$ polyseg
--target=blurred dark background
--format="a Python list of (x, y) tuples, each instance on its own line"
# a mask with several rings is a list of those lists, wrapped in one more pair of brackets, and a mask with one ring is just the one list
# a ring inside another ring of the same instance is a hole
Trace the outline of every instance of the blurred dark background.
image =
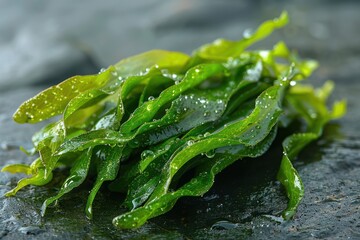
[(290, 22), (286, 29), (277, 32), (261, 45), (269, 47), (276, 41), (283, 39), (294, 49), (298, 50), (303, 56), (316, 58), (322, 61), (331, 59), (329, 64), (334, 65), (342, 64), (339, 68), (357, 68), (358, 64), (360, 29), (360, 1), (327, 1), (323, 0), (315, 1), (255, 0), (249, 1), (227, 0), (223, 1), (213, 0), (182, 0), (94, 1), (71, 1), (67, 0), (61, 1), (25, 0), (21, 1), (1, 0), (0, 7), (0, 90), (42, 82), (59, 81), (76, 73), (92, 73), (103, 67), (113, 64), (125, 57), (155, 48), (189, 52), (205, 43), (210, 42), (220, 37), (232, 39), (240, 39), (245, 29), (257, 27), (262, 21), (279, 16), (282, 10), (288, 10), (290, 17)]
[[(316, 59), (321, 63), (311, 80), (316, 87), (328, 79), (335, 80), (336, 86), (333, 99), (348, 98), (348, 115), (325, 129), (324, 138), (310, 146), (300, 158), (297, 167), (306, 187), (305, 197), (294, 220), (280, 224), (271, 220), (267, 215), (275, 215), (286, 206), (286, 198), (279, 184), (275, 181), (276, 167), (270, 164), (260, 165), (246, 165), (246, 171), (242, 169), (242, 162), (216, 178), (219, 183), (201, 199), (185, 199), (169, 214), (155, 219), (137, 231), (118, 231), (111, 226), (111, 219), (120, 211), (118, 197), (103, 191), (97, 199), (94, 222), (85, 220), (83, 209), (88, 189), (81, 189), (74, 195), (65, 199), (44, 220), (40, 217), (39, 210), (43, 200), (56, 192), (56, 183), (46, 188), (32, 188), (26, 189), (13, 198), (0, 197), (0, 239), (109, 239), (337, 239), (360, 239), (360, 154), (360, 134), (358, 130), (360, 117), (359, 81), (360, 71), (360, 1), (356, 0), (250, 0), (246, 1), (234, 0), (140, 0), (134, 1), (56, 0), (0, 0), (0, 168), (6, 164), (32, 161), (18, 150), (19, 146), (29, 146), (31, 135), (42, 126), (36, 125), (17, 125), (12, 122), (11, 116), (19, 104), (46, 87), (76, 74), (91, 74), (126, 57), (156, 48), (190, 53), (194, 49), (217, 38), (240, 39), (244, 30), (256, 28), (263, 21), (277, 17), (284, 10), (288, 10), (290, 22), (286, 28), (277, 31), (269, 38), (256, 45), (261, 48), (268, 48), (278, 41), (283, 40), (303, 57)], [(19, 177), (0, 173), (0, 196), (14, 186)], [(266, 177), (259, 179), (255, 175), (267, 172)]]

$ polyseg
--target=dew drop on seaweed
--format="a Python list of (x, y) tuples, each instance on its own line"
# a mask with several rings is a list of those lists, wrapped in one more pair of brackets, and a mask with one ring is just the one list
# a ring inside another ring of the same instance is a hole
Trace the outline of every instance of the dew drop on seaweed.
[(141, 159), (143, 160), (149, 157), (154, 157), (155, 155), (153, 151), (149, 150), (146, 150), (142, 152), (141, 155)]
[(246, 29), (243, 33), (243, 37), (246, 39), (251, 37), (253, 34), (253, 30), (251, 29)]
[(164, 150), (167, 151), (170, 149), (171, 145), (170, 144), (166, 144), (168, 145), (165, 145)]
[(213, 149), (205, 153), (206, 157), (211, 158), (213, 158), (215, 155), (215, 150)]

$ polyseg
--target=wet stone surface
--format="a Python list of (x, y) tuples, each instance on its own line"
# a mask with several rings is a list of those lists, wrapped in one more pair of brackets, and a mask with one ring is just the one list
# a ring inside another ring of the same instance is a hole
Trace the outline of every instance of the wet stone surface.
[[(360, 71), (360, 50), (358, 45), (360, 17), (360, 5), (355, 1), (319, 1), (315, 4), (310, 1), (269, 4), (262, 1), (230, 1), (228, 5), (220, 5), (213, 1), (184, 2), (177, 0), (168, 1), (160, 7), (158, 0), (133, 2), (116, 9), (116, 1), (110, 1), (106, 4), (89, 4), (87, 13), (75, 3), (69, 5), (64, 1), (58, 3), (34, 4), (25, 3), (25, 7), (11, 1), (3, 1), (0, 13), (0, 76), (0, 167), (13, 163), (29, 163), (34, 159), (19, 151), (19, 146), (30, 147), (32, 134), (42, 125), (17, 125), (12, 122), (11, 115), (20, 103), (37, 93), (47, 85), (63, 79), (70, 75), (97, 72), (101, 65), (106, 66), (126, 56), (153, 48), (160, 48), (190, 52), (194, 48), (218, 37), (237, 38), (246, 27), (254, 27), (263, 20), (277, 16), (282, 9), (288, 9), (292, 22), (287, 28), (265, 42), (263, 46), (269, 46), (281, 38), (303, 56), (314, 58), (320, 61), (321, 67), (312, 78), (316, 86), (330, 78), (336, 82), (336, 88), (333, 99), (346, 98), (348, 102), (348, 114), (343, 118), (327, 126), (321, 139), (305, 149), (295, 164), (305, 184), (305, 196), (294, 219), (287, 222), (278, 222), (275, 216), (285, 208), (287, 200), (282, 188), (275, 179), (281, 149), (275, 146), (272, 151), (262, 158), (239, 161), (219, 175), (213, 188), (201, 198), (182, 198), (170, 213), (152, 220), (139, 229), (129, 231), (117, 230), (111, 224), (111, 219), (125, 211), (119, 206), (123, 196), (111, 193), (104, 188), (98, 195), (94, 204), (94, 220), (90, 221), (85, 218), (84, 208), (91, 180), (72, 193), (64, 196), (55, 207), (51, 207), (43, 219), (40, 215), (40, 208), (43, 200), (55, 194), (67, 173), (66, 169), (58, 170), (53, 182), (43, 187), (28, 187), (20, 191), (15, 197), (6, 198), (2, 195), (14, 186), (22, 176), (0, 173), (0, 239), (360, 239), (360, 133), (358, 129), (360, 117), (359, 81)], [(64, 21), (63, 12), (68, 13)], [(9, 57), (18, 54), (16, 58)]]

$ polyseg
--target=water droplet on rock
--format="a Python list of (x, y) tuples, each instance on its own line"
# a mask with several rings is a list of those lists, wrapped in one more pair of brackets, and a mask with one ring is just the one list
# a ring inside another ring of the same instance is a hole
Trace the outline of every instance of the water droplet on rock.
[(233, 229), (239, 226), (237, 223), (233, 223), (229, 221), (225, 220), (220, 220), (222, 221), (219, 221), (213, 224), (210, 229), (213, 230), (224, 230)]

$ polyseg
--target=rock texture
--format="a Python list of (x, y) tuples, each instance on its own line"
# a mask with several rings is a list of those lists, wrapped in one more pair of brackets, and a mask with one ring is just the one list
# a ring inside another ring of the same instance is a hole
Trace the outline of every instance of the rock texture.
[[(46, 86), (62, 80), (71, 75), (97, 72), (100, 67), (109, 65), (124, 57), (154, 48), (185, 51), (189, 53), (198, 46), (219, 37), (237, 39), (245, 28), (257, 26), (260, 22), (278, 15), (284, 9), (288, 9), (291, 19), (290, 25), (260, 45), (269, 47), (279, 39), (283, 39), (303, 56), (320, 60), (321, 66), (312, 79), (316, 86), (330, 78), (337, 84), (333, 99), (344, 98), (348, 99), (348, 114), (342, 119), (327, 126), (322, 139), (310, 145), (298, 159), (296, 166), (303, 179), (306, 190), (305, 196), (293, 221), (278, 223), (274, 217), (286, 206), (286, 198), (281, 187), (274, 179), (278, 162), (279, 148), (259, 160), (239, 162), (218, 176), (215, 186), (202, 198), (185, 198), (168, 214), (152, 220), (142, 228), (131, 231), (115, 230), (111, 224), (112, 218), (123, 211), (119, 206), (119, 196), (103, 190), (95, 201), (95, 220), (87, 221), (83, 211), (89, 183), (67, 196), (42, 219), (39, 213), (41, 203), (45, 198), (54, 194), (66, 172), (58, 171), (54, 182), (45, 187), (28, 187), (12, 198), (0, 197), (0, 239), (259, 239), (360, 239), (360, 133), (358, 129), (360, 117), (360, 103), (359, 99), (360, 51), (358, 42), (360, 38), (360, 5), (358, 1), (251, 1), (190, 1), (172, 0), (164, 2), (159, 0), (125, 1), (17, 1), (3, 0), (0, 5), (0, 167), (10, 163), (32, 162), (27, 156), (18, 150), (19, 146), (29, 147), (31, 135), (42, 125), (15, 125), (10, 117), (21, 102), (34, 95)], [(0, 173), (0, 196), (13, 187), (21, 176)]]

